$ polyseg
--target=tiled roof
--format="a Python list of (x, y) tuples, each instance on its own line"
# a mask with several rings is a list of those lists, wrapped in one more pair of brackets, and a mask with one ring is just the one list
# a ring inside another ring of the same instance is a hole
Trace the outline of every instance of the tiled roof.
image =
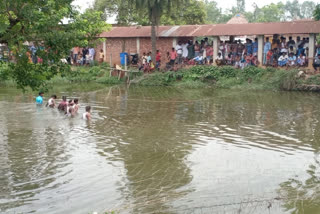
[[(284, 34), (301, 34), (320, 33), (320, 21), (295, 21), (291, 22), (262, 23), (234, 24), (227, 24), (205, 25), (193, 25), (171, 26), (161, 26), (157, 27), (157, 37), (186, 37), (209, 36), (224, 36), (231, 35), (235, 36), (254, 35), (261, 35)], [(147, 37), (151, 37), (151, 31), (150, 26), (130, 26), (128, 27), (114, 27), (108, 32), (103, 32), (99, 37), (108, 38), (124, 38)]]
[(230, 19), (227, 23), (228, 24), (247, 24), (249, 23), (247, 19), (241, 14), (237, 14), (237, 15)]

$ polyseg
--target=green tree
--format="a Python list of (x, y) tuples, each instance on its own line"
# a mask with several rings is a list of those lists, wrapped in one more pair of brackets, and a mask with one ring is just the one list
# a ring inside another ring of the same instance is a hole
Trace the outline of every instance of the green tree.
[(206, 21), (207, 14), (206, 11), (206, 6), (204, 2), (203, 1), (193, 0), (189, 0), (185, 2), (183, 2), (185, 3), (178, 8), (182, 8), (174, 11), (176, 12), (168, 13), (166, 9), (163, 15), (162, 15), (160, 20), (160, 24), (167, 25), (184, 25), (189, 24), (187, 25), (204, 24)]
[(302, 18), (307, 18), (309, 19), (313, 17), (313, 11), (316, 6), (316, 4), (312, 1), (305, 1), (301, 4), (300, 13)]
[(222, 14), (221, 8), (218, 8), (217, 2), (215, 1), (210, 1), (206, 0), (205, 3), (206, 10), (207, 16), (207, 23), (219, 23), (219, 20)]
[[(93, 5), (93, 9), (99, 11), (103, 12), (103, 17), (108, 18), (112, 16), (116, 16), (117, 24), (125, 26), (126, 25), (134, 24), (145, 25), (150, 25), (149, 12), (146, 7), (137, 9), (136, 7), (132, 6), (132, 1), (128, 0), (95, 0)], [(165, 7), (163, 9), (162, 14), (159, 20), (159, 25), (173, 25), (196, 24), (204, 24), (206, 21), (206, 10), (205, 5), (203, 1), (195, 0), (188, 0), (180, 4), (178, 9), (171, 13), (171, 8)]]
[(253, 13), (250, 12), (245, 14), (249, 22), (275, 22), (284, 21), (285, 19), (285, 6), (281, 2), (277, 4), (272, 3), (261, 8), (260, 9), (257, 5), (255, 8)]
[(320, 4), (318, 4), (315, 9), (313, 13), (313, 18), (317, 21), (319, 21), (320, 19)]
[(287, 1), (285, 5), (285, 9), (287, 18), (289, 20), (295, 20), (301, 18), (300, 7), (301, 7), (298, 1), (299, 0), (294, 0), (291, 2), (292, 1)]
[(245, 11), (245, 0), (237, 0), (237, 5), (236, 10), (237, 8), (237, 13), (241, 13), (241, 14), (245, 13), (246, 9)]
[(206, 10), (207, 16), (207, 18), (206, 23), (213, 24), (225, 23), (227, 22), (234, 16), (233, 13), (228, 10), (225, 11), (225, 13), (223, 13), (222, 9), (218, 7), (218, 5), (216, 1), (212, 1), (206, 0), (204, 2)]
[[(67, 67), (60, 63), (60, 59), (65, 57), (70, 53), (70, 49), (75, 46), (88, 45), (92, 45), (97, 35), (103, 31), (107, 30), (107, 24), (100, 19), (101, 14), (99, 12), (89, 11), (81, 14), (71, 6), (72, 0), (49, 0), (45, 1), (41, 0), (34, 0), (30, 1), (22, 0), (2, 0), (0, 3), (0, 11), (5, 12), (0, 14), (0, 39), (1, 43), (6, 43), (12, 52), (15, 62), (9, 64), (10, 73), (20, 88), (24, 88), (29, 86), (34, 90), (44, 86), (46, 81), (53, 77), (53, 76)], [(32, 42), (37, 46), (42, 46), (37, 52), (37, 56), (43, 59), (43, 64), (33, 64), (28, 62), (28, 53), (30, 52), (24, 44), (27, 41)], [(67, 20), (67, 24), (62, 21)]]
[(133, 5), (134, 5), (135, 9), (143, 14), (147, 9), (148, 18), (151, 25), (151, 33), (152, 53), (152, 57), (153, 61), (155, 59), (156, 49), (156, 28), (160, 23), (161, 17), (165, 12), (166, 10), (167, 14), (171, 14), (172, 10), (174, 8), (178, 10), (185, 0), (177, 0), (173, 1), (169, 0), (129, 0), (129, 2)]

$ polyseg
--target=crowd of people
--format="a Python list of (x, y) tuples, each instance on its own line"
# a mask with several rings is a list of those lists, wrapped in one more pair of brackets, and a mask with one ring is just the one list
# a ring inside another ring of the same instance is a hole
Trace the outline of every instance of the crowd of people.
[[(69, 64), (78, 65), (93, 65), (95, 59), (96, 53), (95, 49), (92, 47), (84, 47), (82, 48), (78, 47), (74, 47), (71, 51), (70, 55), (67, 60), (67, 61)], [(104, 59), (104, 53), (102, 48), (98, 54), (99, 58), (99, 63), (102, 63)]]
[[(217, 58), (213, 59), (213, 44), (206, 38), (200, 41), (179, 41), (177, 45), (167, 52), (165, 66), (168, 71), (179, 65), (189, 65), (206, 64), (211, 65), (214, 61), (218, 66), (227, 65), (242, 69), (248, 66), (257, 66), (261, 63), (266, 66), (279, 67), (303, 67), (308, 64), (309, 48), (309, 38), (305, 38), (297, 37), (296, 41), (290, 36), (288, 40), (284, 37), (278, 35), (274, 35), (271, 43), (269, 37), (266, 37), (263, 47), (263, 61), (259, 63), (258, 56), (258, 51), (259, 47), (257, 38), (252, 40), (247, 38), (245, 44), (240, 40), (234, 40), (231, 36), (230, 41), (219, 41)], [(161, 67), (161, 54), (159, 50), (157, 50), (155, 61), (157, 62), (154, 63), (151, 58), (151, 52), (143, 54), (139, 61), (139, 70), (142, 70), (146, 72), (151, 72)], [(316, 52), (313, 67), (314, 65), (315, 70), (320, 67), (320, 45), (316, 45)]]
[[(66, 96), (62, 96), (62, 101), (61, 101), (58, 106), (56, 103), (57, 96), (56, 95), (52, 95), (48, 101), (45, 106), (51, 108), (57, 108), (61, 112), (70, 117), (76, 117), (74, 116), (78, 115), (78, 111), (80, 106), (79, 104), (79, 100), (77, 98), (73, 99), (70, 99), (68, 102)], [(86, 105), (85, 110), (87, 112), (83, 113), (82, 118), (85, 120), (91, 120), (91, 106), (87, 106)], [(37, 97), (36, 98), (36, 103), (38, 106), (42, 106), (43, 104), (43, 97), (44, 93), (43, 92), (39, 92), (39, 96)]]

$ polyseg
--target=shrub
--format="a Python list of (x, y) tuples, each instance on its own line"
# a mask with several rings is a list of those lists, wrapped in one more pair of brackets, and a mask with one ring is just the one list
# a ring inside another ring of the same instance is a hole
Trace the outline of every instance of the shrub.
[(260, 77), (264, 74), (265, 70), (265, 69), (260, 68), (253, 66), (247, 66), (249, 67), (245, 67), (243, 70), (239, 71), (238, 77), (243, 81), (253, 80), (254, 79), (258, 80), (260, 79), (255, 77), (259, 76)]
[(146, 75), (139, 83), (140, 85), (147, 86), (167, 86), (171, 84), (172, 82), (176, 81), (177, 77), (177, 75), (175, 72), (171, 72), (161, 73), (157, 72), (149, 75)]
[(277, 70), (276, 72), (272, 74), (268, 80), (266, 80), (265, 84), (267, 88), (271, 88), (279, 90), (292, 90), (296, 88), (297, 84), (297, 70)]
[(112, 85), (118, 84), (121, 83), (121, 80), (118, 79), (118, 77), (111, 76), (111, 77), (108, 75), (104, 75), (106, 76), (101, 77), (96, 80), (97, 83)]
[(223, 67), (219, 67), (219, 70), (222, 77), (229, 78), (236, 77), (237, 73), (239, 70), (231, 66), (221, 66)]
[(0, 62), (0, 81), (5, 81), (9, 79), (10, 75), (10, 73), (8, 63), (2, 62)]
[(315, 75), (311, 76), (304, 81), (302, 81), (303, 84), (316, 85), (320, 85), (320, 74)]

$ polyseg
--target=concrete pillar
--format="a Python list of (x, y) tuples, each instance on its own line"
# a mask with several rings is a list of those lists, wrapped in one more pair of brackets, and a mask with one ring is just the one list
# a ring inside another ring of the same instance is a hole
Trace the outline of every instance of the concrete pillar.
[(259, 67), (262, 67), (263, 65), (263, 57), (264, 41), (264, 35), (259, 35), (258, 38), (258, 60), (260, 64), (259, 63)]
[(310, 34), (309, 37), (309, 48), (308, 63), (308, 67), (309, 69), (313, 69), (313, 65), (312, 67), (314, 61), (315, 53), (315, 41), (316, 35), (314, 34)]
[(216, 61), (215, 63), (216, 58), (218, 55), (219, 47), (218, 49), (219, 45), (219, 38), (218, 36), (214, 36), (213, 39), (213, 65), (216, 65)]
[(137, 53), (139, 56), (140, 58), (140, 38), (137, 37), (136, 39), (136, 43)]
[(104, 57), (103, 61), (105, 62), (107, 59), (107, 52), (106, 43), (106, 39), (103, 43), (103, 49)]
[(173, 38), (172, 48), (173, 46), (175, 48), (178, 42), (177, 40), (178, 40), (175, 36), (175, 38)]

